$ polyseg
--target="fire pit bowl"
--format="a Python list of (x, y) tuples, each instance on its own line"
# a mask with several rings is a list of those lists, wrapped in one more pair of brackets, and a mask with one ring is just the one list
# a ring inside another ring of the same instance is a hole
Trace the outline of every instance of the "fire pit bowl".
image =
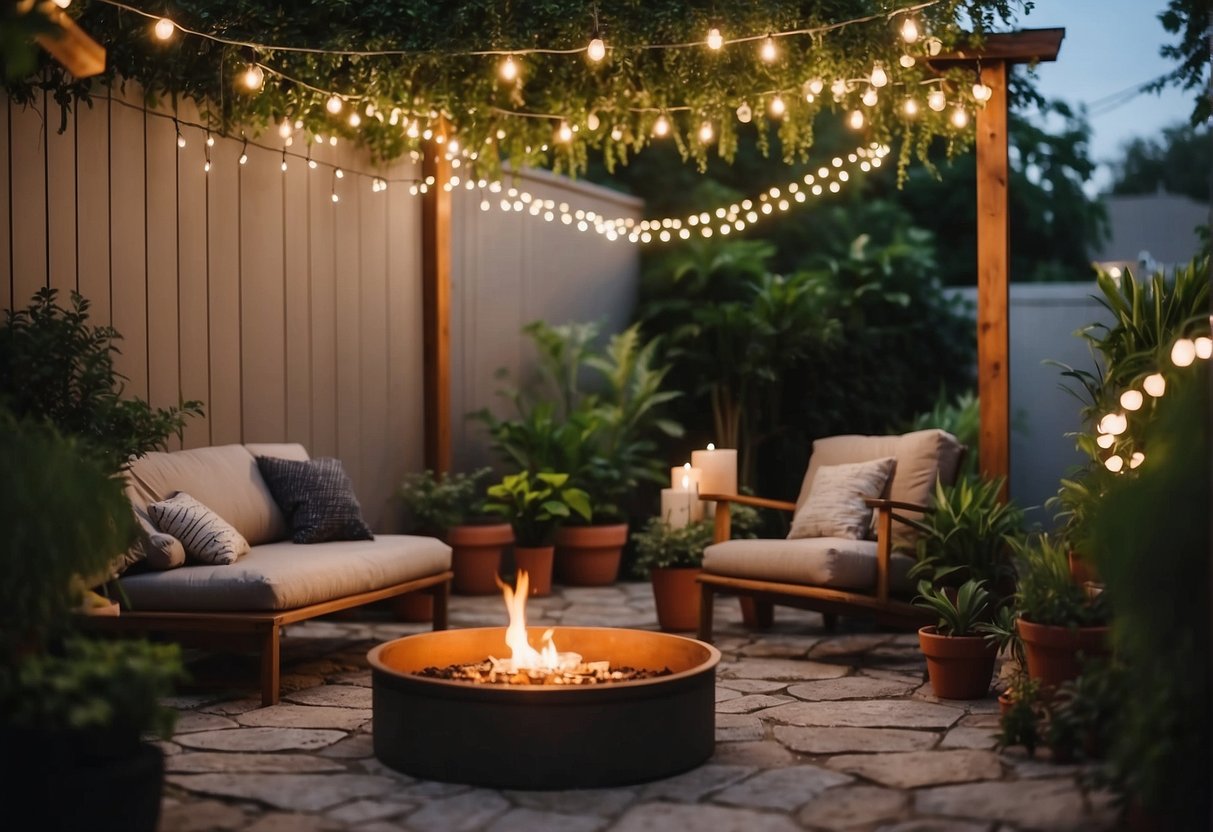
[[(482, 628), (429, 632), (398, 639), (375, 647), (368, 655), (373, 680), (374, 754), (386, 765), (415, 777), (489, 787), (543, 790), (616, 786), (658, 779), (686, 771), (706, 761), (714, 751), (714, 690), (719, 651), (704, 642), (668, 634), (615, 628), (561, 627), (555, 632), (562, 649), (580, 653), (588, 661), (609, 660), (612, 666), (671, 670), (670, 676), (581, 686), (478, 684), (413, 675), (428, 667), (475, 663), (503, 652), (505, 628)], [(527, 628), (533, 643), (545, 628)]]

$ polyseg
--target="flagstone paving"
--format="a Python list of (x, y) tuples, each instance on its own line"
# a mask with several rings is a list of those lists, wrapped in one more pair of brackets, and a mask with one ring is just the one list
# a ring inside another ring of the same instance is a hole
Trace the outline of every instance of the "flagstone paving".
[[(741, 627), (737, 601), (719, 600), (717, 645), (724, 655), (718, 674), (715, 756), (699, 768), (665, 780), (623, 788), (540, 792), (497, 790), (418, 780), (386, 768), (373, 756), (371, 682), (364, 654), (379, 642), (428, 629), (379, 617), (321, 620), (290, 627), (283, 642), (283, 702), (263, 709), (248, 688), (224, 694), (185, 694), (167, 701), (182, 713), (172, 742), (165, 742), (167, 777), (161, 832), (310, 832), (428, 830), (439, 832), (656, 832), (694, 828), (706, 832), (816, 832), (1016, 832), (1020, 830), (1102, 830), (1115, 828), (1115, 811), (1108, 795), (1088, 788), (1083, 768), (1027, 758), (1020, 750), (996, 752), (997, 706), (993, 698), (971, 702), (938, 701), (923, 682), (923, 663), (914, 634), (875, 631), (863, 622), (843, 621), (839, 634), (825, 632), (818, 615), (779, 607), (774, 630), (754, 634)], [(528, 608), (533, 624), (577, 624), (657, 629), (651, 591), (645, 583), (622, 583), (606, 588), (561, 588)], [(506, 613), (499, 597), (452, 598), (451, 626), (501, 626)], [(509, 750), (502, 749), (501, 765), (510, 765)]]

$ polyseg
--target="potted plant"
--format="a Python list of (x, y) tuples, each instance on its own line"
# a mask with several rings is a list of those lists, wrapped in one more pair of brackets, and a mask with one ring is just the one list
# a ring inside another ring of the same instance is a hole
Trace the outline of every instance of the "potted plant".
[[(452, 547), (453, 591), (459, 594), (472, 595), (496, 594), (496, 583), (502, 553), (515, 539), (508, 522), (474, 522), (483, 516), (483, 488), (491, 469), (483, 468), (470, 473), (445, 473), (438, 476), (431, 470), (407, 475), (398, 493), (406, 508), (409, 530), (441, 537)], [(408, 620), (430, 620), (432, 616), (432, 596), (423, 592), (404, 597), (417, 599), (398, 613)]]
[(1106, 655), (1108, 635), (1106, 597), (1103, 593), (1090, 593), (1073, 581), (1070, 573), (1067, 546), (1043, 532), (1033, 540), (1015, 543), (1018, 578), (1016, 601), (1019, 612), (1017, 630), (1023, 642), (1028, 673), (1047, 692), (1080, 674), (1084, 658)]
[[(673, 528), (661, 516), (650, 519), (642, 530), (631, 535), (637, 551), (633, 566), (637, 576), (651, 579), (659, 626), (665, 631), (689, 631), (698, 628), (701, 595), (696, 577), (702, 572), (703, 550), (713, 542), (713, 523), (707, 520), (690, 523), (682, 528)], [(759, 521), (756, 509), (738, 505), (733, 507), (731, 529), (734, 538), (754, 538)]]
[(656, 342), (643, 343), (637, 326), (612, 336), (603, 348), (594, 347), (601, 328), (593, 323), (578, 323), (555, 327), (536, 321), (523, 329), (537, 347), (539, 381), (526, 390), (510, 387), (502, 391), (517, 415), (501, 420), (486, 409), (472, 415), (487, 425), (494, 449), (524, 471), (569, 471), (571, 484), (589, 494), (595, 525), (575, 516), (556, 531), (557, 573), (563, 583), (581, 586), (610, 585), (617, 576), (628, 529), (624, 502), (642, 482), (663, 483), (663, 469), (655, 437), (681, 437), (682, 426), (661, 417), (661, 406), (680, 394), (663, 388), (668, 367), (656, 367)]
[(1012, 503), (1001, 499), (1003, 479), (986, 480), (962, 476), (952, 487), (937, 483), (929, 511), (913, 524), (920, 533), (917, 543), (917, 561), (910, 571), (910, 577), (927, 579), (932, 586), (954, 589), (971, 580), (983, 582), (998, 602), (1012, 593), (1015, 575), (1008, 544), (1020, 538), (1023, 531), (1023, 512)]
[[(134, 541), (134, 518), (120, 479), (111, 470), (103, 453), (61, 436), (48, 425), (18, 420), (0, 407), (0, 452), (5, 499), (0, 500), (0, 520), (7, 534), (6, 579), (0, 583), (0, 749), (0, 773), (9, 796), (5, 809), (12, 817), (37, 818), (39, 829), (88, 829), (102, 819), (109, 828), (152, 832), (157, 826), (164, 775), (162, 751), (140, 739), (146, 731), (169, 737), (174, 713), (158, 704), (181, 674), (179, 648), (138, 642), (95, 641), (76, 633), (83, 588), (109, 574), (116, 556)], [(70, 799), (64, 799), (64, 784), (70, 784)]]
[(999, 695), (998, 699), (1000, 715), (1005, 715), (1013, 705), (1022, 681), (1028, 678), (1026, 673), (1023, 643), (1019, 636), (1016, 623), (1017, 615), (1013, 605), (1009, 603), (999, 606), (989, 621), (981, 623), (978, 627), (997, 654), (1005, 656), (1009, 663), (1004, 669), (1010, 671), (1004, 676), (1008, 680), (1005, 688)]
[(550, 595), (554, 554), (553, 533), (561, 521), (574, 515), (589, 520), (592, 511), (585, 491), (569, 486), (569, 474), (541, 472), (532, 476), (527, 470), (514, 474), (506, 475), (500, 483), (489, 487), (485, 510), (508, 520), (513, 529), (515, 540), (514, 556), (516, 569), (526, 571), (530, 577), (530, 591), (532, 595)]
[(914, 600), (915, 605), (932, 610), (939, 616), (939, 624), (922, 627), (919, 631), (920, 647), (926, 659), (931, 686), (936, 696), (947, 699), (979, 699), (988, 694), (998, 647), (983, 636), (981, 626), (993, 598), (982, 582), (969, 579), (957, 589), (954, 601), (940, 589), (933, 588), (927, 581), (918, 584), (919, 597)]

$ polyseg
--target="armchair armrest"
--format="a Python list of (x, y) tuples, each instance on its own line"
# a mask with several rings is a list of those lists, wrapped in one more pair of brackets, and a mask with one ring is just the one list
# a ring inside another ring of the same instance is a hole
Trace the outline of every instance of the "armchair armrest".
[(869, 507), (879, 510), (885, 510), (898, 509), (914, 511), (925, 512), (930, 509), (926, 506), (911, 503), (882, 498), (864, 498), (865, 504)]
[(910, 520), (895, 513), (895, 509), (923, 512), (929, 511), (928, 507), (912, 503), (881, 498), (865, 498), (865, 504), (873, 509), (876, 514), (875, 522), (877, 537), (877, 596), (881, 603), (887, 602), (889, 597), (891, 555), (892, 551), (892, 520), (912, 524)]
[(795, 511), (795, 504), (791, 502), (745, 495), (725, 494), (701, 494), (700, 499), (706, 501), (714, 501), (716, 505), (713, 541), (717, 543), (729, 540), (731, 536), (731, 525), (730, 504), (735, 503), (760, 508), (766, 508), (787, 511)]

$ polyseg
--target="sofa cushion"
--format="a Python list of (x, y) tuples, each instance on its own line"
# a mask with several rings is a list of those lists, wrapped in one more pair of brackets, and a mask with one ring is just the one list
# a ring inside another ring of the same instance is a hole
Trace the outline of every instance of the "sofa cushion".
[(172, 452), (152, 452), (134, 460), (126, 472), (135, 509), (146, 509), (148, 504), (166, 499), (177, 491), (184, 491), (211, 509), (233, 527), (254, 546), (283, 539), (287, 536), (286, 522), (259, 472), (253, 455), (241, 445), (227, 445)]
[(787, 538), (792, 539), (810, 537), (838, 537), (858, 540), (872, 537), (872, 509), (867, 506), (865, 499), (883, 494), (896, 463), (894, 458), (886, 457), (870, 461), (820, 467), (815, 477), (810, 495), (796, 511)]
[(257, 461), (260, 470), (287, 521), (293, 543), (310, 544), (343, 540), (365, 540), (374, 537), (361, 516), (361, 509), (350, 480), (339, 460), (328, 458), (300, 461), (258, 456)]
[(451, 548), (433, 537), (381, 535), (371, 541), (335, 542), (301, 546), (286, 541), (253, 547), (250, 553), (230, 566), (190, 566), (168, 572), (131, 574), (119, 579), (130, 609), (140, 611), (241, 611), (286, 610), (349, 596), (440, 573), (450, 568)]
[[(947, 484), (954, 482), (964, 447), (950, 433), (937, 429), (928, 429), (900, 435), (884, 436), (843, 435), (815, 440), (796, 506), (798, 510), (808, 498), (817, 472), (822, 466), (860, 462), (892, 456), (897, 462), (885, 496), (892, 500), (923, 505), (928, 505), (937, 477)], [(894, 545), (900, 548), (912, 548), (918, 534), (911, 527), (902, 523), (894, 523)], [(920, 512), (898, 511), (900, 515), (916, 519), (922, 516)]]
[(243, 446), (256, 458), (261, 456), (300, 461), (306, 461), (310, 459), (309, 453), (303, 445), (296, 443), (247, 443)]
[(184, 492), (178, 492), (166, 500), (149, 504), (148, 511), (156, 527), (159, 531), (177, 538), (182, 544), (189, 559), (207, 564), (224, 565), (232, 564), (240, 557), (248, 553), (250, 547), (246, 539), (229, 524), (201, 502)]
[[(876, 579), (876, 542), (836, 538), (803, 538), (790, 540), (768, 539), (738, 539), (711, 545), (704, 550), (703, 569), (710, 574), (747, 579), (865, 591), (874, 591)], [(914, 562), (913, 558), (894, 553), (890, 562), (890, 589), (899, 592), (912, 590), (912, 582), (906, 576)]]

